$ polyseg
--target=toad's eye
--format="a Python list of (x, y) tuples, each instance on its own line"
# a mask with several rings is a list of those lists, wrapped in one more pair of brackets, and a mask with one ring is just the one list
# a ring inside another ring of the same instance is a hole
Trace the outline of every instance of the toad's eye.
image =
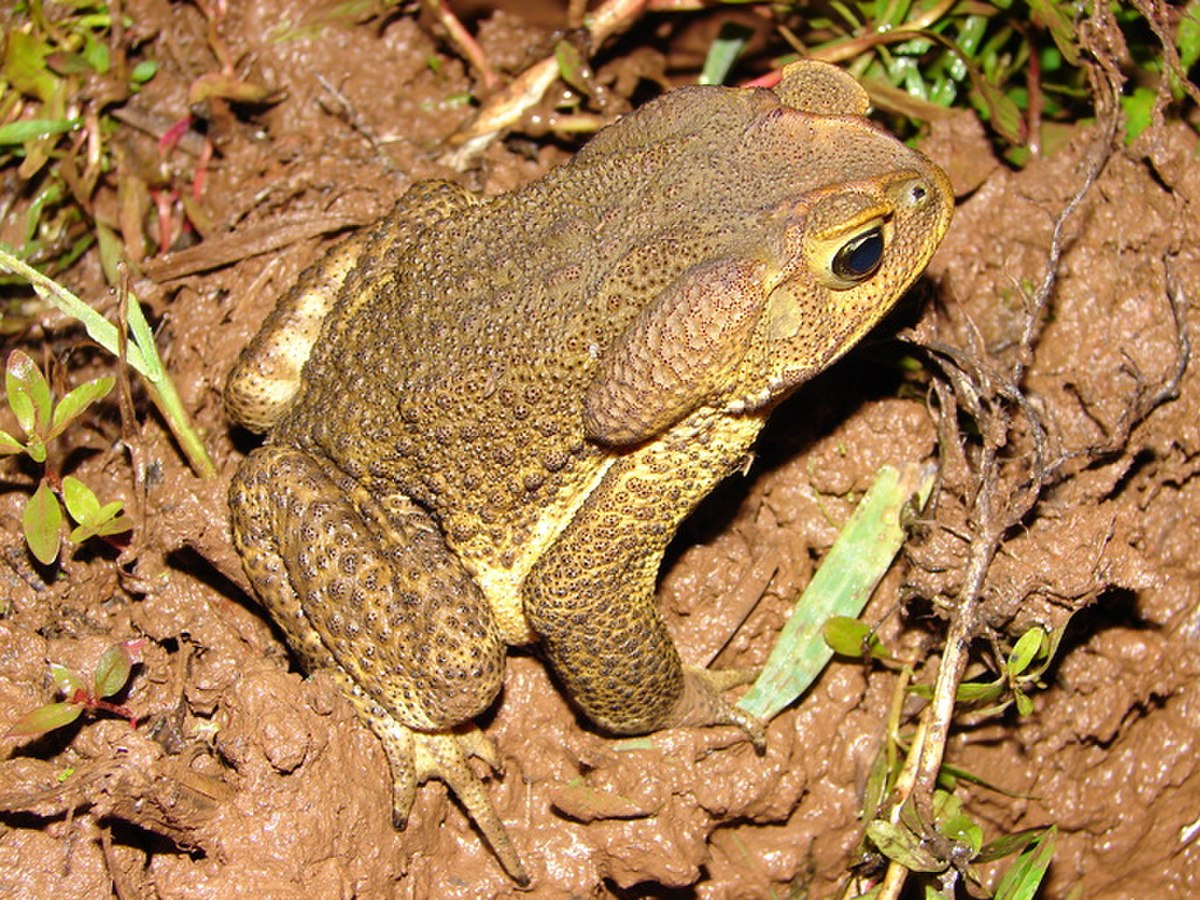
[(834, 275), (838, 278), (848, 282), (862, 282), (875, 273), (882, 261), (884, 248), (883, 230), (878, 226), (857, 235), (839, 249), (833, 259), (831, 268)]

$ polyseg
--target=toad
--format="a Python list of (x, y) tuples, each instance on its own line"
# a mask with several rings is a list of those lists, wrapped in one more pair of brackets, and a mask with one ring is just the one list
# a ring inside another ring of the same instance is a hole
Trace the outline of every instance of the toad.
[(655, 604), (656, 573), (680, 521), (726, 476), (739, 467), (771, 411), (799, 385), (831, 364), (883, 317), (922, 272), (949, 225), (954, 199), (943, 171), (867, 121), (868, 95), (849, 75), (828, 64), (804, 61), (787, 66), (776, 89), (683, 86), (601, 130), (571, 161), (522, 189), (484, 199), (446, 180), (416, 183), (385, 218), (334, 248), (283, 296), (230, 375), (225, 398), (233, 421), (271, 436), (241, 464), (229, 491), (234, 539), (254, 588), (308, 671), (327, 670), (385, 746), (393, 777), (395, 818), (404, 822), (420, 782), (434, 776), (450, 785), (514, 879), (527, 882), (526, 872), (467, 757), (497, 763), (497, 753), (471, 719), (491, 705), (501, 686), (507, 646), (537, 642), (573, 702), (593, 723), (614, 734), (641, 734), (676, 726), (736, 725), (761, 744), (763, 729), (725, 695), (747, 675), (684, 666)]

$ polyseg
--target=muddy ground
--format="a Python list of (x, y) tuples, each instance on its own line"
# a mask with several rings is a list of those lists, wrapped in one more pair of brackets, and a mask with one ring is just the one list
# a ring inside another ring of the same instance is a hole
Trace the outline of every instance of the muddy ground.
[[(255, 439), (228, 426), (219, 397), (226, 372), (281, 290), (348, 225), (373, 220), (418, 177), (454, 177), (490, 193), (526, 182), (571, 153), (570, 142), (519, 137), (493, 145), (465, 176), (437, 164), (438, 147), (472, 112), (455, 98), (472, 86), (463, 64), (421, 24), (403, 15), (369, 25), (299, 19), (306, 4), (265, 0), (231, 5), (217, 32), (241, 76), (281, 92), (274, 102), (249, 108), (212, 104), (206, 129), (217, 147), (200, 200), (212, 230), (193, 250), (146, 260), (135, 290), (152, 310), (168, 365), (222, 472), (215, 482), (194, 478), (155, 416), (146, 414), (124, 450), (115, 404), (74, 433), (66, 464), (103, 496), (125, 498), (138, 524), (125, 551), (79, 550), (56, 573), (31, 563), (19, 536), (20, 511), (32, 473), (10, 462), (0, 506), (6, 615), (0, 622), (0, 728), (53, 696), (48, 661), (88, 672), (106, 646), (140, 636), (149, 639), (124, 700), (142, 722), (100, 715), (32, 741), (8, 741), (0, 785), (0, 893), (14, 897), (494, 897), (518, 893), (440, 783), (424, 786), (405, 832), (392, 829), (386, 757), (326, 677), (305, 680), (247, 593), (225, 536), (224, 484)], [(1200, 818), (1200, 565), (1199, 380), (1190, 368), (1176, 391), (1121, 440), (1125, 412), (1169, 378), (1181, 347), (1168, 291), (1168, 270), (1185, 298), (1200, 297), (1200, 173), (1194, 132), (1175, 124), (1115, 151), (1067, 226), (1058, 284), (1025, 385), (1063, 463), (1057, 483), (1008, 536), (985, 585), (983, 619), (997, 628), (1069, 624), (1058, 658), (1029, 715), (965, 719), (950, 740), (948, 759), (1012, 793), (959, 786), (988, 837), (1056, 822), (1060, 841), (1045, 897), (1196, 896), (1200, 891), (1200, 843), (1185, 827)], [(620, 742), (599, 733), (575, 714), (533, 651), (512, 653), (502, 697), (481, 723), (500, 748), (506, 770), (487, 787), (535, 879), (530, 896), (833, 896), (855, 857), (863, 781), (883, 738), (897, 673), (836, 661), (802, 702), (772, 721), (762, 757), (729, 729), (677, 730)], [(792, 602), (879, 466), (938, 458), (930, 358), (892, 338), (907, 326), (1006, 366), (1024, 324), (1022, 285), (1041, 282), (1055, 216), (1078, 185), (1098, 133), (1081, 128), (1062, 151), (1017, 173), (997, 163), (977, 125), (943, 122), (925, 148), (953, 173), (963, 197), (955, 223), (921, 287), (863, 349), (806, 387), (774, 416), (749, 475), (725, 484), (684, 528), (662, 572), (662, 603), (685, 661), (761, 664)], [(938, 602), (954, 595), (967, 546), (936, 523), (922, 528), (865, 613), (893, 649), (930, 681), (945, 630)], [(186, 113), (188, 85), (221, 65), (197, 6), (142, 0), (124, 4), (162, 69), (130, 106), (169, 123)], [(110, 369), (58, 315), (44, 311), (23, 338), (27, 347), (47, 338), (70, 384)], [(519, 71), (547, 48), (546, 32), (500, 16), (481, 25), (484, 47), (503, 72)], [(627, 41), (601, 72), (619, 96), (643, 74), (638, 96), (674, 62)], [(970, 429), (963, 454), (942, 450), (944, 479), (932, 517), (959, 522), (970, 490)], [(122, 135), (125, 164), (146, 171), (158, 166), (154, 129)], [(108, 302), (94, 253), (64, 280), (96, 304)], [(642, 35), (683, 52), (698, 39), (660, 21)], [(1008, 450), (1016, 468), (1030, 454), (1028, 433), (1017, 427)], [(184, 140), (166, 164), (186, 173), (198, 167)], [(740, 627), (729, 613), (745, 597), (762, 597)], [(101, 191), (97, 212), (118, 218), (115, 190)], [(1200, 313), (1186, 305), (1189, 329), (1200, 334)], [(130, 460), (145, 474), (135, 490)]]

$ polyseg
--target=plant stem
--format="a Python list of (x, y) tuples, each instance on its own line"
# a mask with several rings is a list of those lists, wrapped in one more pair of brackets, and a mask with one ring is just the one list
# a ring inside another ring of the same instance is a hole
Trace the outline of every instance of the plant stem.
[(157, 386), (146, 379), (145, 386), (152, 401), (166, 422), (193, 470), (199, 477), (206, 480), (215, 478), (217, 474), (216, 468), (199, 435), (193, 426), (172, 381), (165, 377)]

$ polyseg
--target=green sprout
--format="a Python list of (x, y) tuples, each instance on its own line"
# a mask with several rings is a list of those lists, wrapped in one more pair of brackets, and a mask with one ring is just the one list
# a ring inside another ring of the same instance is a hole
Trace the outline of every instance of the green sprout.
[(107, 395), (115, 383), (111, 377), (98, 378), (78, 386), (56, 402), (43, 373), (26, 353), (15, 349), (9, 355), (5, 372), (5, 389), (7, 401), (24, 436), (24, 441), (0, 429), (0, 455), (24, 454), (44, 469), (38, 485), (25, 507), (22, 518), (23, 533), (31, 552), (44, 565), (52, 565), (58, 559), (64, 518), (59, 493), (69, 515), (77, 524), (68, 537), (72, 543), (80, 543), (94, 536), (107, 537), (130, 530), (132, 521), (122, 513), (122, 501), (112, 501), (102, 505), (91, 490), (74, 476), (66, 476), (59, 485), (53, 466), (48, 464), (48, 446), (93, 403)]
[[(981, 681), (968, 681), (959, 685), (956, 692), (956, 701), (984, 707), (977, 712), (984, 716), (1002, 713), (1010, 704), (1015, 704), (1020, 715), (1025, 716), (1032, 712), (1033, 704), (1029, 694), (1031, 690), (1046, 687), (1041, 678), (1051, 663), (1064, 632), (1064, 627), (1051, 632), (1035, 625), (1020, 636), (1007, 656), (1000, 664), (1000, 670), (992, 679)], [(926, 698), (932, 697), (932, 686), (920, 685), (912, 688), (913, 693)]]
[(138, 720), (128, 707), (106, 700), (122, 691), (128, 682), (133, 665), (140, 662), (142, 650), (146, 642), (144, 638), (121, 642), (110, 647), (98, 658), (90, 686), (86, 680), (66, 667), (56, 663), (50, 665), (50, 674), (63, 700), (42, 705), (23, 716), (8, 730), (6, 737), (13, 738), (37, 736), (71, 724), (86, 710), (108, 712), (127, 719), (135, 729)]
[[(1020, 853), (1002, 877), (993, 896), (1007, 900), (1029, 900), (1036, 894), (1052, 859), (1056, 835), (1055, 827), (1027, 829), (984, 844), (982, 827), (964, 810), (962, 800), (952, 793), (961, 781), (1011, 796), (1018, 795), (943, 760), (928, 814), (922, 815), (911, 794), (900, 800), (911, 787), (911, 776), (900, 757), (900, 749), (912, 756), (913, 746), (923, 740), (923, 725), (914, 733), (902, 734), (900, 723), (905, 700), (913, 694), (929, 699), (933, 692), (928, 685), (908, 687), (914, 673), (910, 666), (897, 666), (866, 624), (850, 619), (827, 622), (826, 638), (838, 654), (872, 658), (901, 671), (888, 727), (889, 737), (874, 760), (863, 794), (862, 820), (866, 823), (859, 853), (864, 861), (877, 854), (894, 866), (925, 879), (925, 898), (957, 897), (947, 885), (963, 879), (971, 896), (982, 896), (983, 878), (977, 866)], [(1040, 679), (1053, 660), (1064, 629), (1051, 632), (1037, 625), (1023, 632), (1006, 655), (993, 679), (960, 683), (955, 699), (980, 716), (998, 715), (1014, 704), (1020, 715), (1028, 715), (1033, 709), (1028, 693), (1032, 688), (1045, 686)]]

